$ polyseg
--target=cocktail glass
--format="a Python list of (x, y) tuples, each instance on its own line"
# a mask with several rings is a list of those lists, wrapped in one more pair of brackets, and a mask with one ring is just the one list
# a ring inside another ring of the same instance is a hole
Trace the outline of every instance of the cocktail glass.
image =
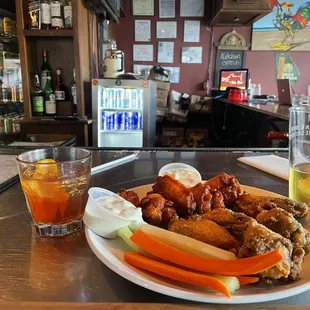
[(51, 237), (62, 236), (73, 233), (80, 230), (83, 224), (82, 219), (87, 201), (89, 184), (91, 172), (91, 152), (87, 150), (78, 148), (68, 148), (51, 148), (34, 150), (23, 153), (17, 157), (17, 163), (22, 187), (26, 200), (28, 209), (31, 214), (36, 230), (41, 236)]

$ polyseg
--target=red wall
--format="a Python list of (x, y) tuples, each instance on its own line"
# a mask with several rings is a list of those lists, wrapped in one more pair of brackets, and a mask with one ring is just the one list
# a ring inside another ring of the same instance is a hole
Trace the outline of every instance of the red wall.
[[(133, 64), (143, 64), (152, 65), (157, 64), (157, 49), (158, 41), (174, 41), (174, 64), (165, 64), (168, 66), (180, 66), (180, 84), (171, 84), (171, 89), (181, 92), (185, 92), (190, 94), (205, 95), (202, 85), (207, 80), (207, 73), (211, 40), (210, 33), (207, 31), (204, 19), (200, 18), (179, 17), (180, 7), (179, 0), (176, 0), (176, 19), (160, 19), (158, 9), (158, 0), (155, 0), (155, 16), (146, 17), (142, 16), (132, 16), (131, 5), (132, 1), (126, 0), (124, 6), (126, 17), (121, 18), (120, 25), (113, 24), (113, 37), (116, 39), (119, 49), (125, 52), (126, 72), (133, 72)], [(275, 79), (275, 65), (274, 60), (275, 56), (275, 52), (263, 52), (249, 51), (247, 54), (247, 68), (249, 68), (251, 73), (252, 82), (256, 84), (262, 84), (262, 92), (265, 94), (277, 94)], [(310, 82), (310, 72), (308, 65), (310, 62), (310, 52), (291, 52), (290, 54), (300, 71), (300, 79), (294, 87), (295, 93), (306, 93)], [(151, 32), (152, 41), (150, 43), (146, 42), (134, 42), (134, 19), (144, 19), (151, 20), (152, 27)], [(203, 46), (203, 64), (181, 64), (181, 46)], [(199, 43), (189, 43), (183, 42), (183, 36), (184, 20), (201, 20), (201, 34)], [(174, 21), (177, 20), (177, 39), (156, 39), (156, 21)], [(154, 62), (133, 62), (133, 44), (154, 44)], [(216, 27), (213, 29), (215, 42), (220, 40), (223, 34), (231, 30), (231, 28)], [(251, 27), (236, 28), (246, 39), (250, 43), (251, 37)], [(213, 60), (213, 64), (216, 52), (214, 47)]]

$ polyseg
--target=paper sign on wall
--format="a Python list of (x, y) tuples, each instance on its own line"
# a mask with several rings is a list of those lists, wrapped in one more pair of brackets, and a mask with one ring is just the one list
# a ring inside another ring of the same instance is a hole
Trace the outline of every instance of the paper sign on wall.
[(153, 16), (154, 14), (154, 0), (132, 0), (133, 2), (133, 15), (148, 16)]
[(199, 42), (200, 40), (200, 21), (193, 21), (187, 20), (185, 21), (184, 22), (184, 42)]
[(159, 0), (159, 17), (162, 18), (175, 18), (175, 0)]
[(133, 45), (133, 60), (136, 61), (153, 61), (153, 45)]
[(290, 80), (290, 84), (293, 86), (296, 84), (299, 79), (300, 75), (299, 69), (298, 68), (291, 57), (286, 53), (276, 53), (275, 55), (276, 75), (276, 79), (288, 79)]
[(151, 21), (149, 20), (135, 20), (135, 41), (141, 42), (146, 41), (151, 41)]
[(174, 55), (174, 42), (158, 42), (158, 57), (157, 61), (159, 62), (168, 63), (173, 63)]
[(180, 16), (183, 17), (203, 17), (204, 15), (204, 4), (205, 0), (181, 0), (180, 11)]
[(157, 22), (157, 38), (177, 38), (177, 22)]
[(182, 63), (192, 63), (190, 64), (198, 63), (202, 63), (202, 47), (182, 47)]

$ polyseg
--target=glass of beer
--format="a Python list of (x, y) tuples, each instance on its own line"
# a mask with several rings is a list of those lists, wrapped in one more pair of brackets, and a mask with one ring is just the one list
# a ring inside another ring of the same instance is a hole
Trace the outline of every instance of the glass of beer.
[(289, 198), (295, 201), (310, 204), (310, 106), (308, 105), (301, 104), (290, 108), (289, 133), (289, 159), (290, 163), (289, 184)]
[(36, 231), (42, 236), (51, 237), (62, 236), (70, 234), (80, 230), (83, 224), (82, 219), (88, 196), (88, 191), (91, 172), (91, 152), (85, 149), (60, 147), (62, 148), (53, 148), (41, 149), (25, 152), (17, 157), (17, 162), (21, 184), (25, 196), (28, 209), (32, 217)]

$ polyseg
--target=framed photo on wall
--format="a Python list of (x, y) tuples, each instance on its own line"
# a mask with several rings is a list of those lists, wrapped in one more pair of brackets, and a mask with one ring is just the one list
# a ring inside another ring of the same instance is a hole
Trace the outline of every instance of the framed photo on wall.
[(136, 16), (154, 16), (154, 0), (132, 0), (132, 7), (133, 15)]

